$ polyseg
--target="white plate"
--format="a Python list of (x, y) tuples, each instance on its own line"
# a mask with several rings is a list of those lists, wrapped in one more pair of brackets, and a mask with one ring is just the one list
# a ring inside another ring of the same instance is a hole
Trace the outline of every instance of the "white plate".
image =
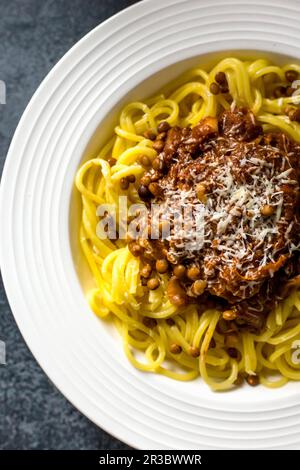
[(213, 393), (199, 380), (189, 383), (179, 383), (163, 377), (140, 372), (132, 368), (124, 356), (120, 341), (112, 329), (97, 319), (89, 309), (75, 267), (78, 261), (77, 231), (71, 204), (74, 175), (83, 156), (91, 155), (106, 136), (118, 108), (134, 96), (145, 97), (192, 63), (207, 59), (206, 54), (234, 50), (252, 50), (257, 55), (264, 51), (277, 54), (280, 61), (286, 54), (300, 60), (300, 2), (291, 0), (267, 0), (250, 2), (242, 0), (147, 0), (124, 11), (93, 30), (68, 53), (51, 72), (35, 94), (21, 120), (10, 148), (2, 179), (0, 221), (0, 255), (4, 282), (10, 304), (19, 327), (28, 345), (41, 366), (60, 390), (78, 409), (111, 434), (135, 447), (147, 449), (230, 448), (300, 448), (300, 384), (292, 383), (279, 390), (246, 387), (229, 393)]

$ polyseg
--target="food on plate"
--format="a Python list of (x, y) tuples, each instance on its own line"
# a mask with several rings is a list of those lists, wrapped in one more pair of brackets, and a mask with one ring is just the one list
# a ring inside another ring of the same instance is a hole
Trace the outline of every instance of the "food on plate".
[(154, 97), (127, 105), (122, 111), (113, 136), (96, 157), (85, 162), (78, 171), (76, 181), (82, 200), (81, 245), (95, 281), (95, 287), (87, 293), (92, 309), (99, 317), (113, 320), (122, 337), (126, 355), (134, 366), (142, 370), (159, 373), (180, 380), (190, 380), (200, 376), (215, 390), (225, 390), (239, 386), (245, 382), (253, 386), (260, 384), (276, 388), (291, 380), (300, 380), (300, 364), (295, 353), (300, 343), (300, 262), (299, 254), (300, 114), (298, 87), (299, 64), (279, 66), (264, 59), (242, 61), (236, 58), (225, 58), (211, 69), (195, 68), (170, 84)]

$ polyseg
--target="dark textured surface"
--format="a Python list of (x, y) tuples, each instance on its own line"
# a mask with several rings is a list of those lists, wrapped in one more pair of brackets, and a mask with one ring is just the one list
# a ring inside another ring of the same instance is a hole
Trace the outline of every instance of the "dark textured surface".
[[(64, 54), (68, 49), (90, 30), (107, 18), (122, 9), (137, 2), (133, 0), (0, 0), (0, 79), (6, 81), (7, 91), (7, 105), (0, 105), (0, 173), (2, 169), (9, 144), (20, 117), (29, 100), (41, 81), (52, 67)], [(25, 344), (17, 328), (6, 299), (2, 283), (0, 287), (0, 339), (6, 341), (7, 353), (7, 366), (0, 365), (0, 449), (126, 449), (127, 447), (104, 432), (79, 413), (53, 386), (38, 365)]]

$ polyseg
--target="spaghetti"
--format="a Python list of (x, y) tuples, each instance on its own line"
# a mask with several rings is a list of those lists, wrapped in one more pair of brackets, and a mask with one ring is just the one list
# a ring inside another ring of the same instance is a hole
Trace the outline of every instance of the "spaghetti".
[[(224, 319), (222, 309), (208, 303), (201, 305), (201, 299), (183, 304), (170, 301), (170, 271), (162, 262), (154, 278), (146, 282), (145, 267), (139, 254), (129, 249), (130, 242), (119, 235), (126, 230), (121, 219), (121, 214), (130, 210), (133, 205), (140, 204), (145, 205), (145, 198), (141, 198), (141, 182), (164, 147), (163, 141), (169, 127), (194, 128), (206, 117), (214, 118), (242, 106), (248, 108), (262, 128), (264, 134), (276, 131), (284, 133), (291, 141), (300, 142), (300, 120), (297, 106), (300, 102), (294, 82), (300, 72), (300, 65), (290, 64), (280, 67), (262, 59), (251, 62), (228, 58), (221, 61), (210, 71), (198, 68), (189, 71), (157, 95), (143, 102), (130, 103), (122, 111), (114, 135), (95, 158), (87, 161), (79, 169), (76, 178), (76, 185), (82, 196), (82, 215), (80, 233), (80, 243), (95, 281), (95, 287), (88, 292), (88, 299), (95, 314), (104, 319), (112, 319), (123, 338), (124, 350), (130, 362), (140, 370), (159, 373), (177, 380), (189, 380), (201, 376), (213, 390), (226, 390), (239, 385), (245, 377), (250, 385), (262, 384), (272, 388), (281, 386), (290, 380), (300, 380), (300, 361), (297, 352), (300, 340), (300, 293), (297, 289), (297, 281), (291, 281), (288, 295), (280, 301), (275, 302), (262, 327), (258, 330), (243, 328), (232, 329)], [(116, 209), (117, 236), (99, 237), (97, 229), (101, 217), (98, 210), (100, 206), (105, 209), (104, 215), (113, 216), (110, 212), (112, 207)]]

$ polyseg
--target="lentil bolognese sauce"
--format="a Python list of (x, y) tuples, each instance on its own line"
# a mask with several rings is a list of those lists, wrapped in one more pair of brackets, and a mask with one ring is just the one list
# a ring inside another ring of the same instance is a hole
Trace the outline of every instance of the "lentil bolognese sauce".
[[(80, 242), (95, 280), (95, 287), (88, 292), (91, 307), (99, 317), (112, 317), (123, 338), (125, 353), (134, 366), (142, 370), (160, 373), (179, 380), (190, 380), (200, 375), (214, 390), (224, 390), (241, 385), (245, 380), (251, 385), (263, 384), (270, 387), (278, 387), (290, 380), (300, 380), (300, 364), (292, 358), (295, 345), (300, 338), (300, 268), (299, 249), (300, 119), (299, 98), (293, 83), (298, 77), (300, 66), (293, 64), (280, 67), (261, 59), (251, 62), (230, 58), (220, 62), (210, 71), (197, 68), (190, 71), (159, 95), (144, 102), (131, 103), (122, 111), (115, 135), (96, 158), (87, 161), (79, 169), (76, 180), (83, 202)], [(115, 222), (116, 232), (112, 233), (106, 228), (107, 237), (98, 237), (97, 225), (105, 220), (97, 213), (97, 207), (105, 203), (104, 217)], [(143, 211), (143, 217), (134, 225), (135, 214), (142, 212), (135, 209), (124, 223), (120, 218), (137, 204)], [(143, 230), (133, 232), (139, 223)], [(127, 198), (124, 206), (119, 196)]]

